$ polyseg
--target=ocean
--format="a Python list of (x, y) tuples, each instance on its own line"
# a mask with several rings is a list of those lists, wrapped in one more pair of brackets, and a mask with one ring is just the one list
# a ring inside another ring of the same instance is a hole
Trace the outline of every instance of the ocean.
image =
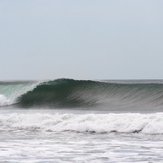
[(49, 81), (0, 81), (0, 162), (11, 163), (53, 163), (68, 162), (85, 163), (87, 162), (98, 163), (163, 163), (163, 80), (104, 80), (100, 81), (65, 79), (58, 79)]

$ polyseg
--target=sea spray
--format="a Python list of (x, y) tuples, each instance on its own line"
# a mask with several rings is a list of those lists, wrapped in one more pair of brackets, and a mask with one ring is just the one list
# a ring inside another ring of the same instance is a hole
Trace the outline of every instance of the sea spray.
[(9, 105), (10, 101), (3, 95), (0, 94), (0, 106), (2, 106)]

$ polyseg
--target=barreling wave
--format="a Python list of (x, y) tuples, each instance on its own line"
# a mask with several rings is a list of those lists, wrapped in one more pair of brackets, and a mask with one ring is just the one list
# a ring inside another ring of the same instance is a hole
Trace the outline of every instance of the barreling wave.
[(147, 108), (148, 110), (163, 109), (163, 82), (138, 82), (134, 81), (130, 82), (98, 81), (83, 80), (63, 79), (57, 79), (57, 80), (42, 82), (5, 83), (0, 83), (0, 105), (8, 105), (16, 103), (18, 105), (22, 107), (40, 107), (44, 106), (51, 107), (64, 107), (69, 108), (76, 107), (104, 107), (110, 110), (118, 110), (123, 109), (130, 110), (131, 108), (142, 109)]

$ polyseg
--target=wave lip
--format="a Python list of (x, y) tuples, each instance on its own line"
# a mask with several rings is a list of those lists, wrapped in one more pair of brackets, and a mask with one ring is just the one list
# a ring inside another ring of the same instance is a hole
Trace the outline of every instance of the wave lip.
[(33, 90), (39, 83), (40, 82), (32, 81), (11, 81), (13, 82), (7, 81), (9, 82), (5, 81), (4, 82), (0, 82), (0, 106), (12, 105), (17, 103), (17, 100), (20, 96), (21, 98), (21, 95), (25, 94), (29, 91)]

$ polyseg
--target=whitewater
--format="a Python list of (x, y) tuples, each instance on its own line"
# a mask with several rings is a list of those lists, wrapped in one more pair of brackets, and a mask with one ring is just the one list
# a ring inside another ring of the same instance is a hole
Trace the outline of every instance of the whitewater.
[(163, 158), (163, 81), (158, 80), (154, 81), (149, 80), (143, 81), (96, 81), (84, 80), (62, 79), (47, 81), (0, 81), (0, 162), (50, 162), (100, 162), (115, 163), (120, 162), (129, 163), (134, 162), (149, 163), (162, 162)]

